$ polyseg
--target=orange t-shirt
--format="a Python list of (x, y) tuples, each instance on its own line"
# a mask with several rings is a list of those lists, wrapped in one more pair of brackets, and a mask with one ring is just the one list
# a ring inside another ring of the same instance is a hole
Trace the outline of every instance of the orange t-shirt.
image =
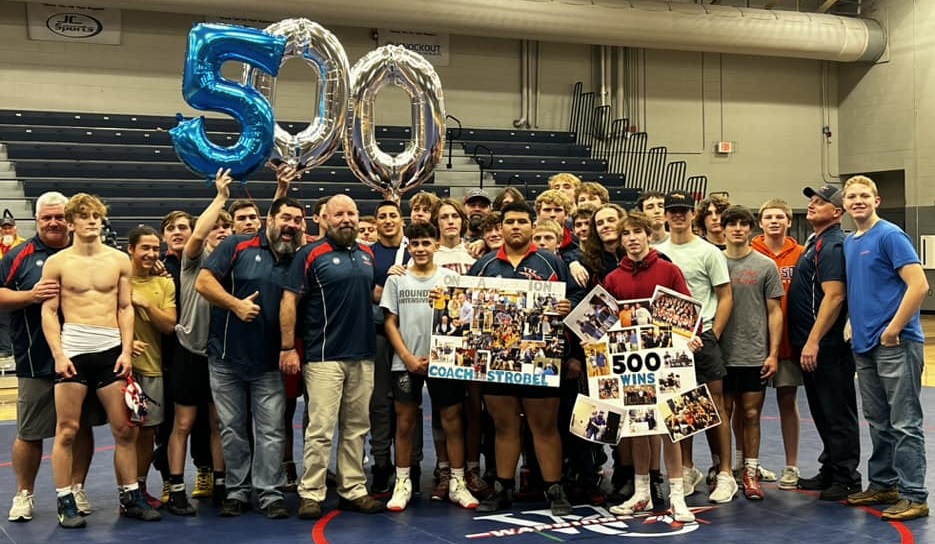
[(789, 339), (788, 326), (787, 300), (792, 278), (797, 262), (804, 251), (804, 246), (798, 244), (794, 238), (787, 236), (782, 249), (778, 254), (774, 254), (766, 245), (764, 235), (757, 235), (752, 241), (753, 249), (770, 258), (775, 262), (779, 270), (782, 283), (785, 293), (781, 302), (783, 314), (783, 330), (779, 353), (779, 359), (788, 359), (792, 357), (792, 351)]

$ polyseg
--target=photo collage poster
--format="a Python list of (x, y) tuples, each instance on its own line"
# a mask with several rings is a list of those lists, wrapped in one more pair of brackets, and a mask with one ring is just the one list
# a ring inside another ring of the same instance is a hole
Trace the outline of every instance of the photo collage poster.
[[(576, 405), (571, 430), (577, 436), (600, 443), (609, 443), (610, 433), (615, 431), (617, 440), (625, 437), (668, 433), (661, 410), (666, 401), (696, 387), (693, 354), (687, 345), (701, 321), (701, 302), (658, 285), (651, 298), (617, 301), (599, 285), (566, 317), (565, 324), (583, 340), (590, 397), (580, 395)], [(582, 427), (581, 419), (586, 414), (597, 419), (588, 426)], [(603, 422), (600, 438), (595, 438), (595, 429)]]
[(562, 356), (564, 352), (564, 329), (561, 317), (556, 310), (557, 303), (565, 298), (565, 283), (528, 280), (463, 276), (448, 278), (442, 288), (442, 295), (435, 301), (428, 376), (452, 379), (510, 384), (558, 387), (561, 381)]

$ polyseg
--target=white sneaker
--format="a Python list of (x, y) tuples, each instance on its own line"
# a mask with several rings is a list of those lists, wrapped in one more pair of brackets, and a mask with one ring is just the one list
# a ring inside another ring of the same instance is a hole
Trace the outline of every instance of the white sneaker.
[(402, 511), (406, 508), (411, 499), (412, 493), (412, 481), (408, 478), (397, 478), (395, 482), (394, 489), (391, 499), (386, 504), (386, 508), (391, 511), (397, 512)]
[(80, 515), (85, 516), (90, 515), (93, 511), (93, 510), (83, 484), (73, 484), (72, 488), (77, 508)]
[(684, 496), (687, 497), (691, 495), (696, 491), (696, 487), (705, 481), (705, 475), (693, 465), (691, 468), (683, 467)]
[(696, 521), (695, 516), (687, 506), (683, 497), (672, 497), (670, 500), (672, 517), (677, 521), (683, 523), (687, 523)]
[(778, 485), (779, 489), (789, 490), (792, 489), (797, 489), (797, 486), (800, 474), (798, 468), (794, 466), (786, 466), (783, 470)]
[(13, 497), (12, 504), (9, 513), (8, 520), (12, 522), (23, 521), (29, 521), (32, 519), (34, 503), (34, 496), (27, 490), (22, 490)]
[(714, 490), (710, 493), (709, 498), (710, 502), (715, 503), (728, 503), (732, 501), (738, 490), (738, 486), (732, 474), (725, 472), (720, 472), (717, 476)]
[(652, 508), (652, 503), (651, 496), (648, 494), (635, 493), (632, 497), (620, 505), (612, 506), (609, 509), (610, 512), (617, 515), (628, 515), (649, 510)]
[(761, 466), (757, 466), (757, 477), (759, 481), (768, 482), (774, 482), (778, 479), (776, 473), (765, 468)]
[(466, 509), (474, 509), (478, 506), (479, 502), (468, 489), (463, 479), (452, 476), (449, 481), (449, 500), (454, 503)]

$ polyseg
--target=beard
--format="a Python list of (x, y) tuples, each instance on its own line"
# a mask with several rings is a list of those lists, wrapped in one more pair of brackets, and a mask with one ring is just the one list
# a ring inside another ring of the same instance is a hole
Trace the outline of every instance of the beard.
[[(282, 229), (273, 227), (270, 238), (271, 249), (278, 255), (294, 255), (300, 246), (300, 242), (301, 232), (296, 229), (289, 227)], [(281, 237), (284, 233), (292, 236), (292, 240), (285, 240)]]
[(357, 228), (353, 226), (339, 226), (329, 228), (328, 235), (339, 245), (343, 247), (349, 247), (355, 244), (358, 235)]
[(481, 223), (484, 217), (485, 216), (476, 214), (470, 216), (468, 220), (468, 230), (475, 233), (480, 231), (481, 227)]

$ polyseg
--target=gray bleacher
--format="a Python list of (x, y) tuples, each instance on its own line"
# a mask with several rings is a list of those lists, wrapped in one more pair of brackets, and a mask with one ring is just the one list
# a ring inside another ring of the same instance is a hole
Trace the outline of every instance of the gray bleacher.
[[(177, 124), (176, 117), (164, 116), (0, 110), (0, 142), (6, 145), (8, 160), (12, 161), (25, 198), (33, 202), (42, 193), (54, 189), (69, 195), (81, 191), (97, 194), (108, 202), (112, 225), (121, 235), (137, 224), (158, 225), (163, 215), (176, 208), (198, 214), (214, 194), (214, 189), (205, 179), (199, 179), (177, 159), (167, 130)], [(481, 129), (461, 129), (455, 144), (464, 150), (464, 155), (489, 157), (488, 164), (483, 165), (496, 186), (486, 188), (493, 194), (507, 184), (521, 188), (531, 200), (547, 188), (547, 178), (557, 172), (573, 172), (584, 180), (601, 182), (610, 190), (612, 200), (631, 208), (640, 190), (626, 187), (626, 175), (607, 173), (608, 160), (590, 158), (591, 147), (577, 143), (573, 132)], [(293, 195), (309, 206), (318, 198), (341, 191), (356, 200), (363, 214), (370, 213), (383, 196), (358, 181), (349, 170), (340, 151), (327, 162), (306, 173), (293, 187)], [(263, 207), (269, 203), (276, 186), (273, 170), (263, 168), (254, 173), (246, 184), (234, 183), (231, 198), (253, 198)], [(377, 137), (382, 150), (392, 153), (401, 152), (410, 137), (410, 127), (377, 127)], [(231, 119), (208, 119), (206, 125), (210, 139), (221, 145), (232, 143), (238, 138), (239, 125)], [(434, 183), (434, 176), (421, 187), (443, 197), (451, 194), (449, 187)], [(305, 123), (282, 123), (285, 128), (295, 131), (305, 127)], [(445, 168), (441, 163), (435, 173)]]

